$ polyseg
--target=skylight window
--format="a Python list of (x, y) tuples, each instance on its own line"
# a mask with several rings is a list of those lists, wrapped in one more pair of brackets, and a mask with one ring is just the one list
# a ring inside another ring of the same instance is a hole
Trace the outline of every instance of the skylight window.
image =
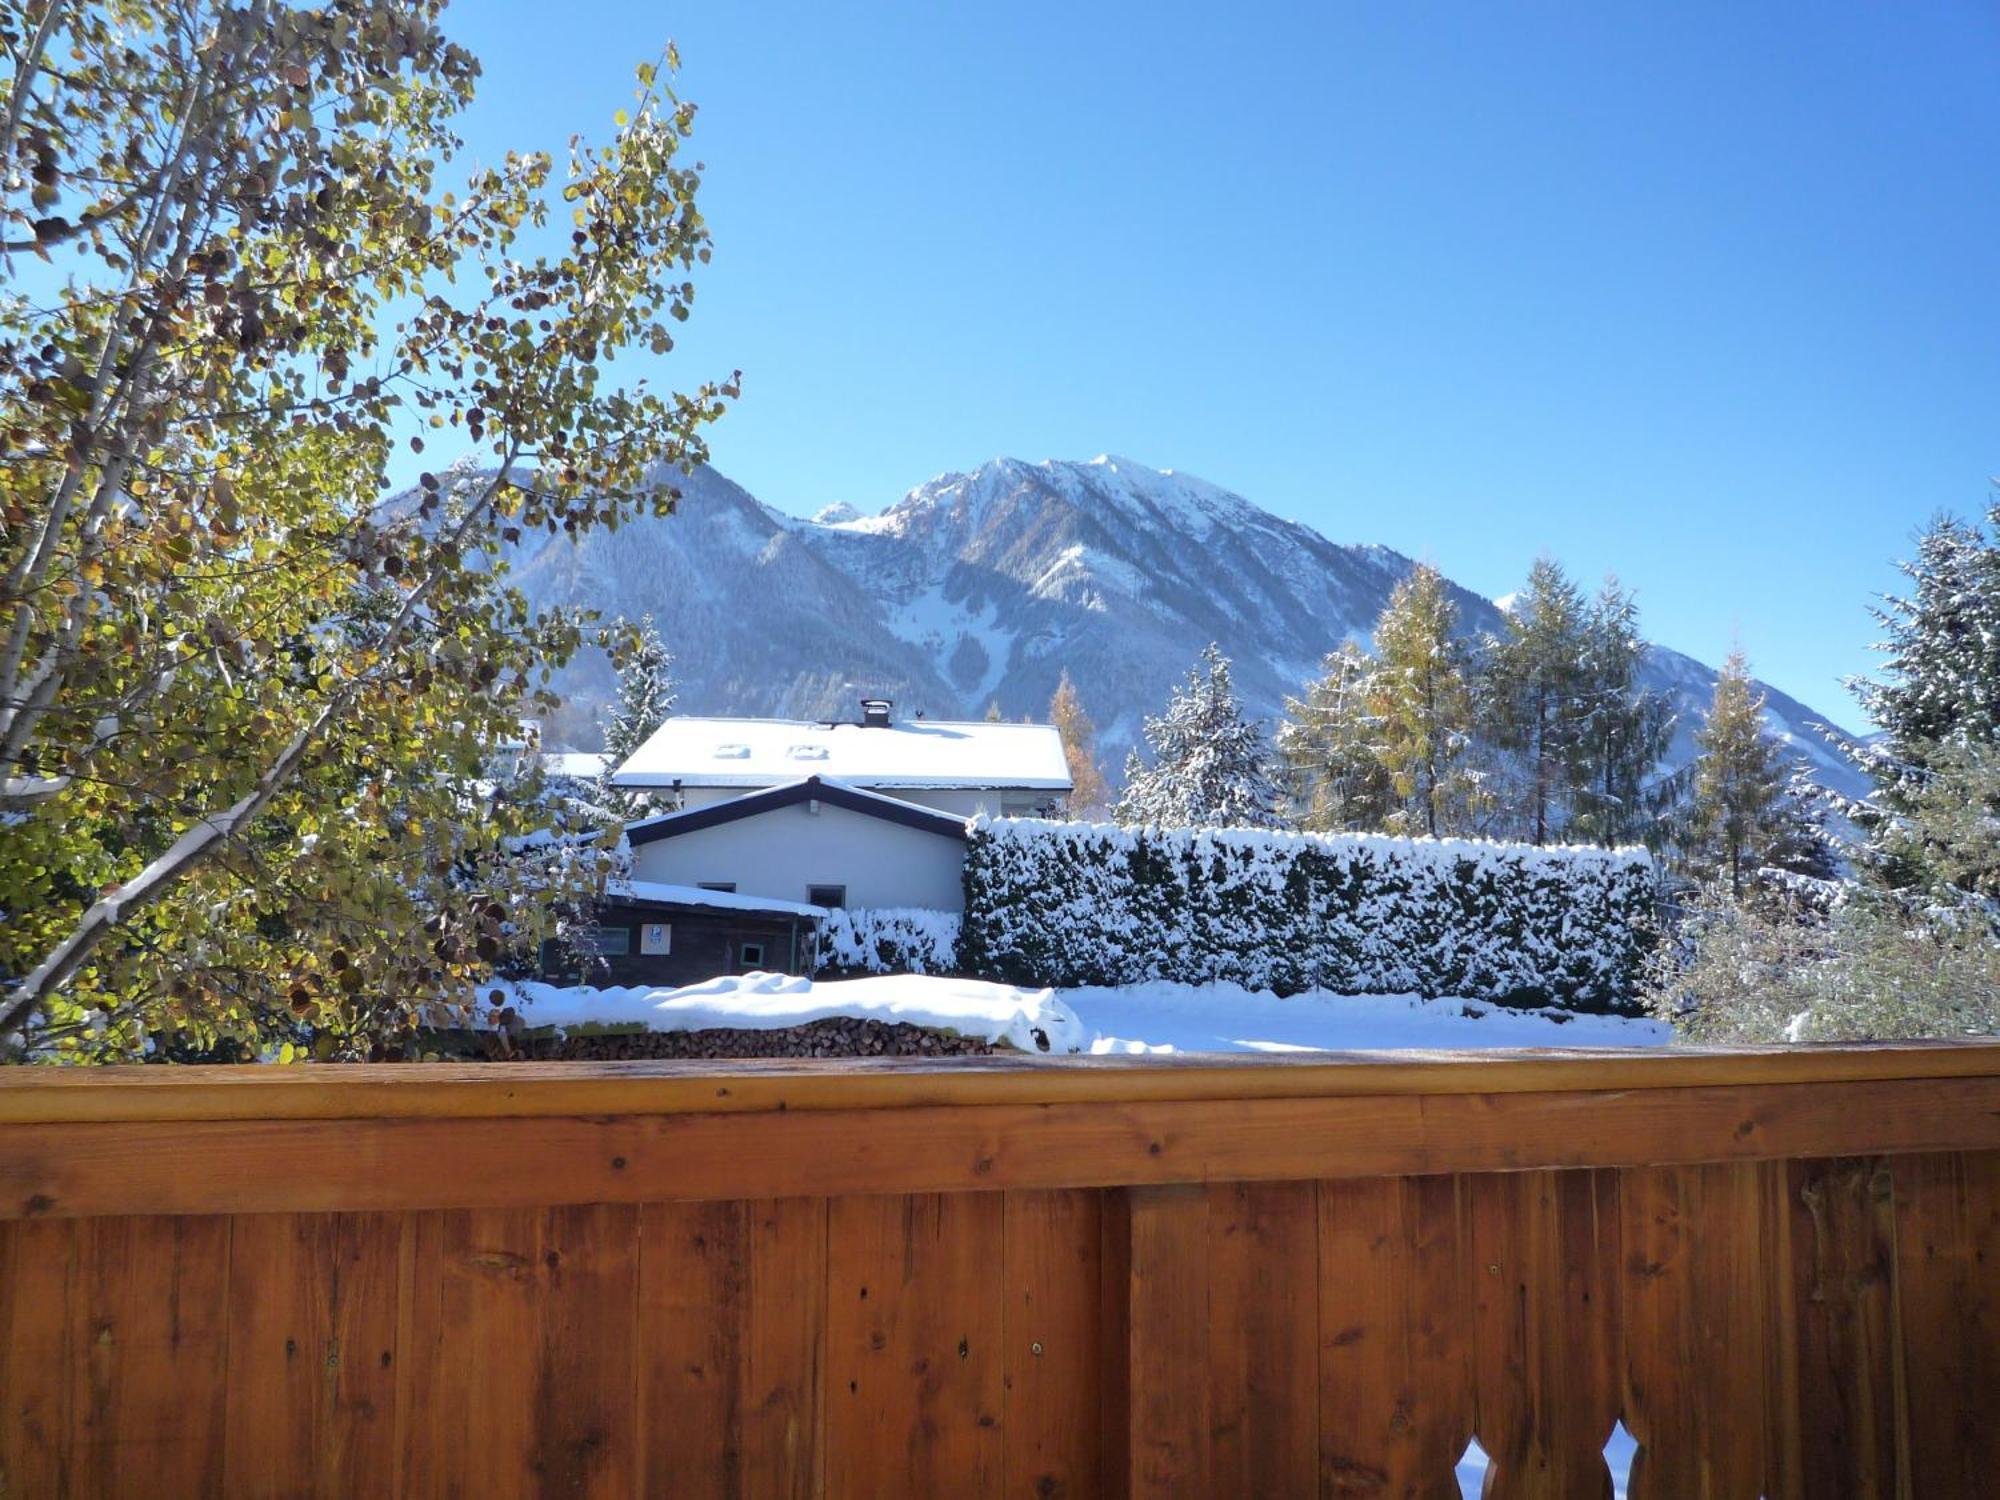
[(750, 753), (748, 745), (740, 743), (724, 743), (716, 747), (714, 752), (715, 758), (738, 759), (748, 759)]
[(793, 760), (812, 761), (822, 761), (828, 758), (828, 751), (825, 746), (813, 744), (800, 744), (790, 747), (788, 754)]

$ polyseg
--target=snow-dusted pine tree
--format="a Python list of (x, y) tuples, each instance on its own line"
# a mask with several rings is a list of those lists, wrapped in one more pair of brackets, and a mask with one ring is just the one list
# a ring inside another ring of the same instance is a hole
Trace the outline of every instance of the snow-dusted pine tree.
[(1878, 787), (1875, 799), (1850, 810), (1868, 836), (1859, 861), (1872, 877), (1896, 892), (1923, 891), (1931, 901), (1978, 903), (2000, 925), (2000, 840), (1991, 831), (2000, 817), (2000, 501), (1988, 509), (1985, 526), (1948, 517), (1938, 519), (1920, 536), (1916, 558), (1899, 565), (1914, 586), (1906, 597), (1889, 597), (1875, 613), (1886, 632), (1882, 678), (1851, 684), (1884, 736), (1864, 753)]
[(652, 810), (648, 799), (612, 787), (610, 777), (669, 716), (678, 697), (672, 673), (673, 658), (660, 638), (650, 613), (633, 626), (614, 658), (617, 672), (616, 700), (603, 731), (605, 763), (593, 801), (619, 816), (630, 819)]
[(1135, 751), (1127, 762), (1125, 790), (1113, 811), (1119, 823), (1193, 827), (1214, 826), (1281, 827), (1277, 811), (1278, 793), (1271, 775), (1269, 746), (1261, 726), (1246, 719), (1231, 686), (1229, 660), (1211, 643), (1190, 672), (1186, 686), (1172, 696), (1164, 714), (1146, 719), (1143, 732), (1154, 753), (1154, 765), (1145, 765)]
[(1455, 634), (1457, 614), (1441, 574), (1420, 564), (1394, 591), (1374, 630), (1377, 659), (1365, 699), (1377, 759), (1389, 775), (1396, 802), (1385, 823), (1391, 832), (1436, 836), (1469, 830), (1484, 795), (1473, 761), (1474, 696), (1463, 645)]
[(1358, 644), (1348, 640), (1324, 658), (1320, 675), (1306, 686), (1305, 697), (1286, 699), (1286, 717), (1276, 736), (1278, 756), (1295, 818), (1302, 828), (1317, 832), (1372, 831), (1383, 828), (1396, 799), (1389, 773), (1375, 752), (1375, 727), (1366, 704), (1377, 663)]
[(1543, 845), (1564, 831), (1577, 797), (1587, 692), (1584, 673), (1589, 621), (1585, 597), (1556, 561), (1545, 556), (1534, 562), (1527, 584), (1508, 609), (1505, 633), (1488, 642), (1488, 678), (1494, 739), (1513, 756), (1515, 788), (1503, 809), (1525, 839)]
[(1608, 577), (1585, 617), (1583, 629), (1573, 817), (1569, 836), (1609, 846), (1631, 842), (1656, 843), (1664, 834), (1664, 815), (1685, 793), (1685, 777), (1663, 776), (1659, 768), (1671, 742), (1675, 719), (1668, 697), (1641, 685), (1638, 674), (1647, 648), (1639, 632), (1634, 595)]
[(1921, 769), (1932, 745), (2000, 742), (2000, 500), (1989, 508), (1986, 527), (1952, 517), (1937, 518), (1920, 537), (1916, 557), (1899, 565), (1914, 586), (1906, 597), (1889, 597), (1874, 613), (1887, 635), (1878, 648), (1885, 655), (1881, 681), (1858, 680), (1852, 685), (1868, 714), (1884, 732), (1890, 751), (1898, 760)]

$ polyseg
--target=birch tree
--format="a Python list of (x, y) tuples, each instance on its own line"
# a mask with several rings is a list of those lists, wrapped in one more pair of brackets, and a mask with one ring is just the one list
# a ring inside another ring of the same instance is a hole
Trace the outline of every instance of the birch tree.
[[(566, 164), (515, 152), (445, 187), (478, 62), (443, 34), (441, 0), (329, 0), (317, 6), (214, 0), (41, 0), (0, 12), (9, 75), (0, 91), (0, 682), (0, 1040), (129, 1046), (143, 1029), (257, 1034), (276, 1014), (336, 1031), (404, 1020), (426, 1003), (464, 1005), (496, 959), (544, 931), (552, 905), (548, 866), (509, 856), (509, 840), (546, 823), (530, 788), (495, 792), (482, 778), (485, 750), (508, 737), (585, 627), (570, 617), (532, 617), (494, 556), (526, 528), (573, 532), (673, 506), (672, 476), (705, 457), (700, 431), (734, 392), (734, 378), (677, 395), (611, 381), (606, 364), (622, 350), (669, 351), (709, 245), (685, 148), (695, 112), (651, 65), (603, 148), (573, 141)], [(389, 502), (390, 476), (430, 444), (468, 457)]]

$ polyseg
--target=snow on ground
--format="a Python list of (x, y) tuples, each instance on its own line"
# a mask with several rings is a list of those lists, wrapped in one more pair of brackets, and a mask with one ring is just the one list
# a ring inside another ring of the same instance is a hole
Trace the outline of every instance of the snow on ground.
[(722, 1028), (777, 1030), (839, 1016), (908, 1023), (1006, 1043), (1024, 1051), (1064, 1053), (1081, 1050), (1086, 1039), (1073, 1012), (1050, 992), (977, 981), (915, 975), (895, 975), (820, 981), (763, 971), (718, 978), (678, 989), (561, 987), (526, 982), (511, 987), (522, 1020), (529, 1026), (643, 1025), (660, 1032)]
[(855, 1017), (946, 1029), (1032, 1052), (1117, 1054), (1665, 1045), (1671, 1029), (1659, 1022), (1510, 1010), (1474, 1000), (1424, 1000), (1409, 996), (1345, 996), (1316, 991), (1285, 998), (1231, 984), (1193, 985), (1167, 982), (1051, 991), (945, 977), (898, 975), (823, 981), (759, 972), (723, 977), (679, 989), (558, 987), (524, 982), (511, 991), (528, 1026), (643, 1025), (656, 1030), (778, 1029), (832, 1017)]
[(1057, 992), (1076, 1012), (1091, 1035), (1088, 1050), (1095, 1053), (1188, 1052), (1276, 1052), (1372, 1049), (1458, 1049), (1664, 1045), (1672, 1039), (1665, 1023), (1553, 1012), (1511, 1010), (1478, 1000), (1425, 1000), (1412, 996), (1353, 996), (1314, 991), (1284, 998), (1226, 983), (1198, 985), (1157, 982), (1134, 986), (1077, 988)]

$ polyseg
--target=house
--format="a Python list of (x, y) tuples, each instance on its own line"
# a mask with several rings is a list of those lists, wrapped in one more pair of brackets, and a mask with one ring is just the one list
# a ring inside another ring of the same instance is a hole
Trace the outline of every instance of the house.
[(817, 927), (826, 914), (821, 906), (624, 878), (610, 885), (596, 907), (594, 929), (580, 936), (569, 949), (551, 941), (543, 951), (542, 978), (554, 981), (586, 982), (598, 987), (683, 985), (731, 973), (770, 970), (798, 973), (810, 970)]
[(629, 823), (630, 880), (607, 894), (593, 942), (602, 984), (673, 983), (760, 968), (800, 970), (810, 965), (813, 932), (828, 908), (962, 910), (967, 819), (982, 811), (1004, 815), (1049, 813), (1071, 786), (1060, 735), (1052, 725), (895, 720), (886, 700), (866, 699), (858, 723), (695, 717), (669, 719), (612, 776), (613, 785), (671, 799), (672, 810)]
[(688, 716), (668, 718), (611, 777), (615, 787), (655, 793), (683, 808), (698, 808), (813, 777), (966, 817), (983, 810), (996, 815), (1040, 815), (1051, 811), (1072, 786), (1060, 733), (1049, 724), (897, 720), (888, 699), (861, 699), (862, 718), (848, 722)]

